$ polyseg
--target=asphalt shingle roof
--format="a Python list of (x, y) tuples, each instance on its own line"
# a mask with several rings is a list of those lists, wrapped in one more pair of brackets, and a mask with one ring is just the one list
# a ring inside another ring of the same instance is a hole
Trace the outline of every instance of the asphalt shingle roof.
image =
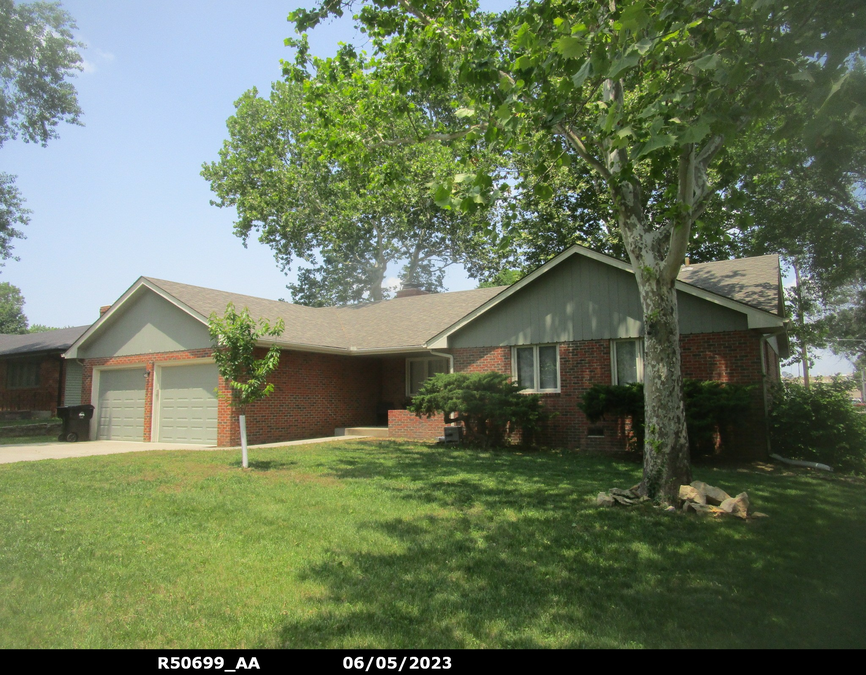
[[(304, 345), (342, 349), (393, 349), (419, 347), (507, 288), (503, 286), (455, 292), (418, 295), (378, 302), (341, 307), (315, 308), (146, 277), (146, 281), (159, 288), (205, 318), (215, 313), (221, 316), (230, 302), (238, 309), (246, 307), (255, 321), (263, 319), (273, 324), (278, 318), (284, 321), (285, 329), (279, 343), (300, 346)], [(781, 314), (779, 291), (779, 257), (774, 255), (753, 258), (688, 265), (682, 268), (679, 280), (694, 286), (775, 314)]]
[(686, 265), (681, 268), (678, 280), (780, 316), (782, 309), (780, 294), (780, 263), (778, 255), (767, 255), (757, 257)]
[(0, 335), (0, 356), (21, 355), (36, 353), (55, 351), (61, 352), (67, 350), (90, 326), (78, 326), (44, 332), (19, 335)]
[(222, 316), (229, 301), (239, 310), (246, 307), (255, 321), (264, 319), (272, 323), (282, 318), (286, 326), (279, 343), (348, 349), (386, 349), (419, 346), (506, 288), (496, 287), (446, 293), (435, 293), (343, 307), (315, 308), (199, 287), (151, 278), (144, 278), (205, 317), (209, 317), (212, 313)]

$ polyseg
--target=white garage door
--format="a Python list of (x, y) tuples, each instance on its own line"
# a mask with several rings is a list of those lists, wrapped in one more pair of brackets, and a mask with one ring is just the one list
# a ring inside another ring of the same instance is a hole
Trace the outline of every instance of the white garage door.
[(159, 391), (159, 441), (210, 444), (217, 444), (217, 400), (215, 392), (218, 381), (216, 364), (198, 364), (196, 365), (167, 367), (161, 368)]
[(97, 440), (120, 440), (143, 441), (144, 409), (146, 380), (144, 369), (131, 369), (127, 370), (111, 370), (99, 371), (99, 386), (97, 430)]

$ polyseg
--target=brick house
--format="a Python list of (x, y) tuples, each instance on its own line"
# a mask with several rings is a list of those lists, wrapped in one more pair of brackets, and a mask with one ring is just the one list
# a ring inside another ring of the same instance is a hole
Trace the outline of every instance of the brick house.
[(55, 413), (57, 407), (64, 404), (64, 391), (68, 382), (72, 389), (79, 391), (81, 382), (81, 367), (77, 362), (64, 360), (61, 355), (86, 331), (87, 325), (44, 332), (16, 335), (0, 335), (0, 412), (30, 412), (37, 411)]
[[(247, 409), (248, 433), (251, 444), (330, 436), (339, 427), (387, 425), (391, 437), (430, 440), (442, 435), (442, 419), (418, 419), (404, 407), (426, 378), (437, 372), (497, 370), (511, 375), (559, 413), (548, 425), (545, 442), (568, 447), (618, 448), (625, 443), (620, 423), (590, 426), (575, 404), (591, 384), (641, 380), (643, 369), (643, 319), (632, 270), (622, 262), (575, 245), (512, 286), (437, 294), (409, 290), (388, 301), (346, 307), (313, 308), (142, 277), (89, 328), (65, 354), (83, 363), (81, 402), (96, 405), (91, 437), (151, 441), (237, 445), (239, 432), (227, 399), (213, 392), (228, 392), (212, 361), (206, 320), (212, 313), (223, 314), (228, 303), (248, 308), (253, 318), (283, 319), (287, 328), (278, 341), (282, 352), (273, 395)], [(765, 406), (766, 384), (779, 379), (779, 357), (787, 352), (778, 256), (685, 266), (677, 284), (684, 376), (756, 385), (754, 405), (741, 426), (736, 451), (757, 457), (766, 453)]]

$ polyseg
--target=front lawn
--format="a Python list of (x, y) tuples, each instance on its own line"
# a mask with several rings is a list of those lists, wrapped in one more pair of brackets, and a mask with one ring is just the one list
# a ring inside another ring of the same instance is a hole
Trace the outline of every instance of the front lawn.
[(0, 647), (368, 647), (395, 648), (540, 647), (866, 647), (866, 485), (860, 481), (779, 471), (696, 468), (696, 477), (734, 493), (747, 490), (755, 507), (772, 517), (749, 522), (668, 515), (648, 506), (629, 510), (596, 508), (595, 494), (614, 486), (627, 487), (639, 481), (639, 465), (570, 453), (480, 452), (407, 443), (357, 441), (251, 451), (251, 471), (241, 470), (239, 451), (154, 452), (0, 465)]

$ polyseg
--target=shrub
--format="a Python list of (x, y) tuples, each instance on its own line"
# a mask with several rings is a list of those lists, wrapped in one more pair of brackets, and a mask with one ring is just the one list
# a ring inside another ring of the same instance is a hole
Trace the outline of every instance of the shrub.
[(456, 413), (455, 421), (463, 422), (467, 443), (485, 446), (499, 446), (504, 444), (506, 439), (518, 435), (524, 444), (531, 443), (542, 422), (549, 418), (550, 413), (545, 410), (538, 395), (519, 393), (521, 388), (511, 382), (508, 376), (495, 372), (438, 374), (427, 380), (407, 408), (412, 412), (430, 417), (434, 414), (445, 414)]
[[(692, 453), (712, 454), (716, 448), (716, 434), (723, 443), (735, 421), (750, 407), (752, 387), (708, 381), (684, 380), (684, 401), (688, 434)], [(629, 444), (630, 449), (641, 450), (644, 443), (644, 388), (640, 382), (626, 385), (593, 385), (584, 395), (579, 407), (587, 416), (590, 422), (596, 422), (606, 415), (631, 418), (632, 439)]]
[(784, 383), (775, 389), (770, 416), (770, 429), (773, 451), (792, 459), (821, 462), (841, 471), (860, 473), (866, 472), (866, 414), (858, 412), (852, 404), (847, 392), (851, 385), (838, 380), (832, 383), (814, 384), (808, 389), (796, 383)]

